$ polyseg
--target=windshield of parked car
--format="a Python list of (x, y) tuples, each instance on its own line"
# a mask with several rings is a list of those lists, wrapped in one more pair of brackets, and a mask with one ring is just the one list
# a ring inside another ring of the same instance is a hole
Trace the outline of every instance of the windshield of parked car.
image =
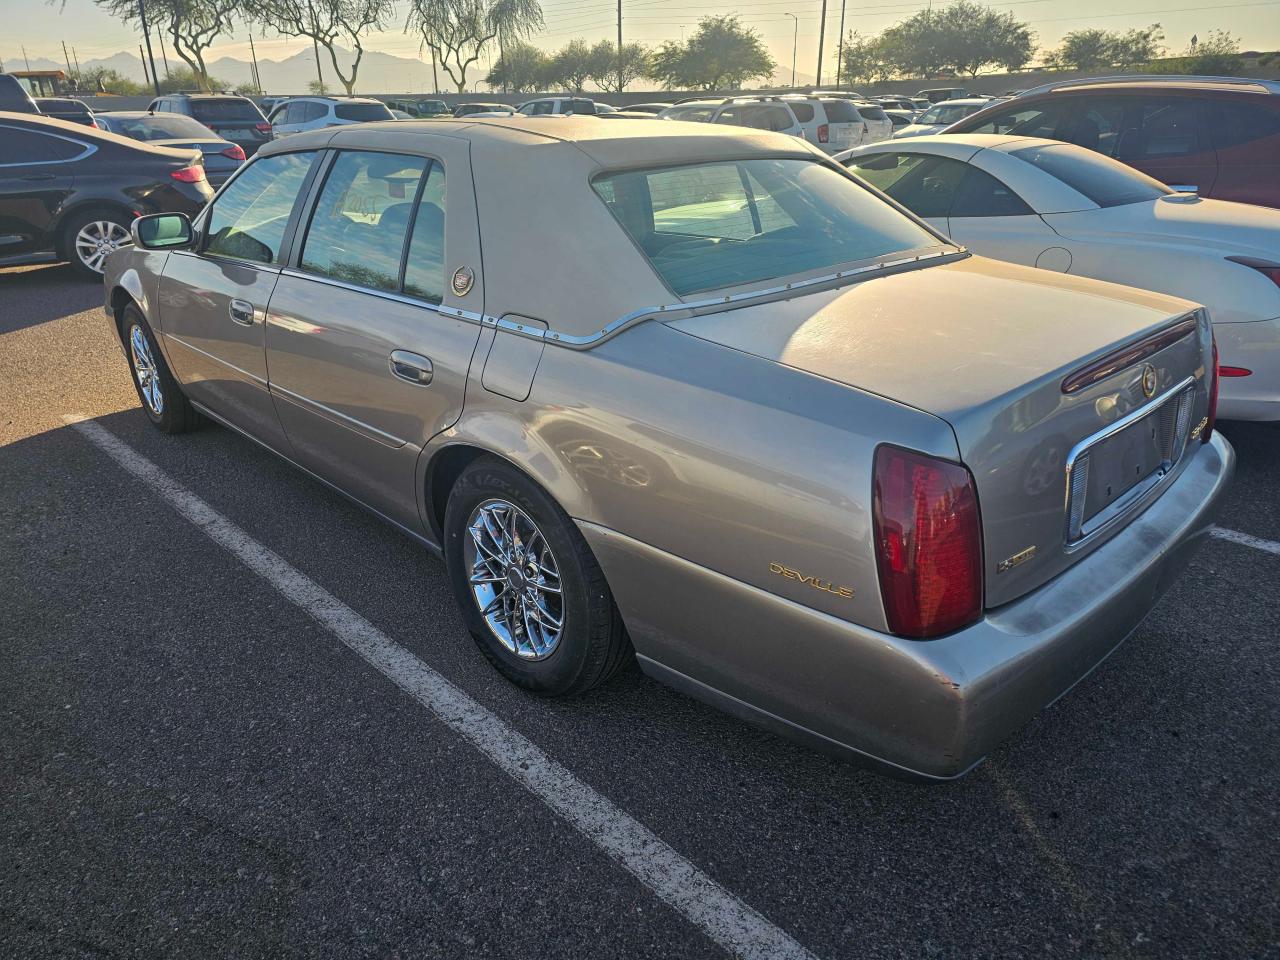
[(372, 121), (392, 119), (392, 115), (386, 105), (380, 103), (339, 103), (335, 105), (334, 111), (337, 118), (350, 121)]
[(760, 159), (716, 162), (599, 175), (591, 184), (676, 295), (761, 281), (939, 244), (936, 237), (849, 178), (823, 164), (805, 159)]
[(1153, 200), (1174, 192), (1163, 184), (1131, 167), (1091, 150), (1068, 144), (1053, 144), (1022, 148), (1010, 151), (1010, 155), (1033, 165), (1071, 187), (1101, 207), (1111, 207)]
[(217, 136), (202, 124), (192, 118), (176, 114), (167, 114), (130, 118), (107, 117), (105, 119), (112, 131), (136, 140), (149, 141), (180, 139), (212, 139)]
[(943, 102), (936, 105), (927, 110), (917, 119), (916, 123), (927, 125), (945, 124), (949, 125), (958, 121), (977, 111), (983, 105), (977, 104), (955, 104)]
[(261, 113), (251, 101), (239, 98), (230, 98), (226, 99), (207, 99), (191, 101), (192, 116), (201, 121), (234, 121), (238, 120), (259, 122), (263, 120)]

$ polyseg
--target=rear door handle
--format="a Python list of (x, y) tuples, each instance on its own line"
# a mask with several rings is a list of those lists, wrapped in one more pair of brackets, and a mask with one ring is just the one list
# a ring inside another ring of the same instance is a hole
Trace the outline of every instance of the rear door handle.
[(252, 326), (254, 322), (255, 312), (253, 305), (246, 301), (238, 299), (232, 299), (229, 305), (228, 312), (232, 321), (243, 326)]
[(400, 350), (395, 350), (389, 356), (389, 368), (392, 374), (398, 378), (414, 384), (424, 386), (431, 383), (433, 376), (433, 368), (431, 360), (416, 353)]
[(1188, 185), (1184, 184), (1180, 185), (1175, 185), (1169, 184), (1169, 188), (1174, 191), (1180, 193), (1198, 193), (1198, 186), (1194, 185)]

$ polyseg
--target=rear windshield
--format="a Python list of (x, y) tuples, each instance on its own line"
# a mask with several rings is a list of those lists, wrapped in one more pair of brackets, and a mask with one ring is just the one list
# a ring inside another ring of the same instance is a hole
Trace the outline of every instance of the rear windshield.
[(811, 104), (793, 101), (789, 104), (797, 120), (802, 123), (808, 123), (813, 121), (815, 113), (814, 107)]
[(863, 119), (883, 122), (889, 119), (881, 106), (859, 106), (858, 111)]
[(1153, 200), (1174, 192), (1158, 181), (1120, 162), (1087, 149), (1072, 145), (1056, 144), (1023, 148), (1010, 151), (1011, 155), (1035, 166), (1076, 190), (1101, 207), (1111, 207)]
[(857, 108), (847, 101), (839, 100), (823, 100), (823, 104), (829, 123), (855, 123), (860, 121), (860, 115)]
[(944, 102), (935, 105), (929, 109), (918, 119), (917, 123), (926, 125), (949, 124), (955, 123), (980, 109), (984, 104), (951, 104)]
[(600, 175), (591, 184), (663, 279), (677, 295), (761, 281), (939, 244), (935, 237), (847, 177), (818, 162), (804, 159), (756, 159), (707, 163)]
[(260, 122), (264, 119), (256, 106), (250, 101), (238, 98), (204, 99), (191, 101), (192, 115), (202, 121), (233, 121), (240, 120), (254, 122)]
[(394, 119), (386, 105), (381, 103), (338, 103), (334, 109), (335, 115), (340, 119), (352, 121), (370, 121)]
[(108, 116), (104, 118), (112, 131), (136, 140), (147, 141), (181, 139), (208, 139), (216, 136), (208, 128), (192, 118), (176, 114), (158, 114), (139, 118), (120, 118)]

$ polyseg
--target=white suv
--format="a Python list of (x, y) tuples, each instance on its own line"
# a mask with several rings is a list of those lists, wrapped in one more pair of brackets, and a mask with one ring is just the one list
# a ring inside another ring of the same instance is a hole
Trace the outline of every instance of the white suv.
[(370, 98), (294, 97), (276, 106), (269, 117), (274, 137), (321, 128), (373, 121), (394, 119), (394, 115), (383, 101)]
[(681, 102), (661, 112), (658, 117), (665, 119), (732, 124), (784, 133), (805, 139), (826, 152), (833, 153), (865, 143), (867, 126), (855, 105), (846, 99), (787, 95), (719, 100), (694, 100)]
[(547, 97), (529, 101), (519, 106), (517, 113), (527, 116), (562, 114), (594, 115), (598, 113), (614, 112), (614, 108), (585, 97)]

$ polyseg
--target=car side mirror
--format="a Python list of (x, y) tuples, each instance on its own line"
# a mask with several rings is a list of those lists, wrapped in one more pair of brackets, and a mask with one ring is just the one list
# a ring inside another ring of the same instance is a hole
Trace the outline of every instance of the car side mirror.
[(165, 249), (187, 247), (194, 243), (194, 230), (188, 217), (181, 213), (162, 213), (142, 216), (136, 219), (131, 226), (131, 233), (134, 245), (144, 249)]

